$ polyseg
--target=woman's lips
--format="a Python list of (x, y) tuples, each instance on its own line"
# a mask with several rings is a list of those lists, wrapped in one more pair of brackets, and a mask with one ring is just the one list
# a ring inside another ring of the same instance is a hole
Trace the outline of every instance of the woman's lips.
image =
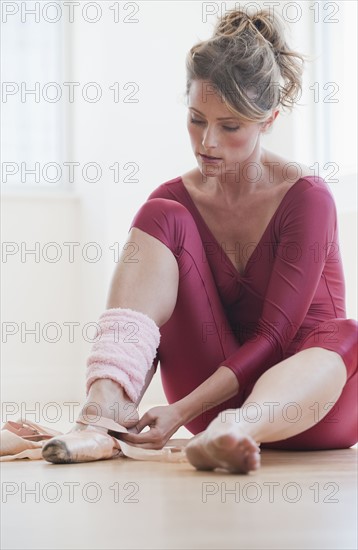
[(223, 159), (220, 158), (207, 156), (199, 153), (203, 161), (210, 163), (214, 163), (219, 161)]

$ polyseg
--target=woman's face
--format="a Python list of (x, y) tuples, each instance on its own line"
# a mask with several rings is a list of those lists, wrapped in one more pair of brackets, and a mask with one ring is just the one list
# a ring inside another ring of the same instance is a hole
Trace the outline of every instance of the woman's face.
[[(230, 112), (221, 99), (214, 91), (211, 82), (200, 80), (194, 80), (191, 85), (188, 100), (188, 115), (187, 124), (193, 151), (197, 159), (199, 167), (202, 173), (210, 177), (210, 174), (214, 176), (222, 175), (227, 172), (233, 172), (238, 170), (238, 163), (259, 162), (259, 136), (266, 127), (268, 122), (264, 124), (241, 121)], [(211, 161), (202, 155), (206, 155), (220, 159)]]

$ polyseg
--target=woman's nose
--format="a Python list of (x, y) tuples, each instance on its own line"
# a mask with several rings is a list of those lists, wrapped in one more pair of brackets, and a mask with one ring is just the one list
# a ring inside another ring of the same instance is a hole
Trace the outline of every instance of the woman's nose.
[(217, 138), (215, 128), (208, 125), (204, 130), (202, 140), (202, 144), (205, 150), (209, 150), (209, 149), (217, 147)]

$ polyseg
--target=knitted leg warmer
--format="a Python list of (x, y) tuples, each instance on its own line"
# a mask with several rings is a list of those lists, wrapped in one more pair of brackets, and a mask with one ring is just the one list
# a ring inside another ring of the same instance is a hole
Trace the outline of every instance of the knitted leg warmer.
[(86, 382), (86, 390), (87, 396), (92, 383), (99, 379), (107, 378), (119, 383), (133, 402), (137, 402), (145, 382), (146, 375), (152, 365), (160, 339), (160, 331), (153, 319), (141, 312), (126, 308), (112, 308), (107, 310), (100, 316), (96, 335), (97, 339), (94, 343), (87, 361)]

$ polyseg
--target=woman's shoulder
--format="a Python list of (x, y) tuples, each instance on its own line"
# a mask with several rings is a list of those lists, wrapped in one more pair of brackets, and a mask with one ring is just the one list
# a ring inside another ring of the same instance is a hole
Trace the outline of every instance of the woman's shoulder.
[(295, 182), (301, 178), (309, 177), (313, 177), (316, 175), (314, 166), (310, 167), (297, 161), (289, 159), (266, 150), (265, 149), (263, 159), (263, 164), (268, 172), (268, 176), (274, 183), (279, 184), (290, 182)]
[(173, 178), (162, 183), (152, 190), (150, 194), (147, 198), (147, 200), (154, 198), (173, 198), (173, 194), (180, 185), (181, 181), (181, 176), (176, 176), (178, 177)]
[(280, 219), (288, 222), (293, 217), (300, 216), (300, 219), (321, 219), (323, 218), (335, 220), (336, 214), (336, 207), (334, 197), (327, 183), (323, 177), (317, 173), (317, 163), (311, 167), (299, 162), (275, 155), (269, 155), (268, 160), (275, 168), (275, 182), (278, 186), (282, 185), (285, 190), (285, 196), (280, 209), (281, 216)]
[(279, 186), (286, 186), (286, 188), (292, 187), (291, 195), (299, 194), (308, 189), (312, 191), (309, 195), (315, 195), (314, 189), (318, 191), (318, 195), (323, 192), (333, 200), (333, 196), (328, 185), (323, 177), (317, 173), (317, 162), (312, 166), (308, 166), (303, 163), (285, 158), (275, 154), (269, 153), (266, 157), (264, 163), (269, 169), (270, 178)]

